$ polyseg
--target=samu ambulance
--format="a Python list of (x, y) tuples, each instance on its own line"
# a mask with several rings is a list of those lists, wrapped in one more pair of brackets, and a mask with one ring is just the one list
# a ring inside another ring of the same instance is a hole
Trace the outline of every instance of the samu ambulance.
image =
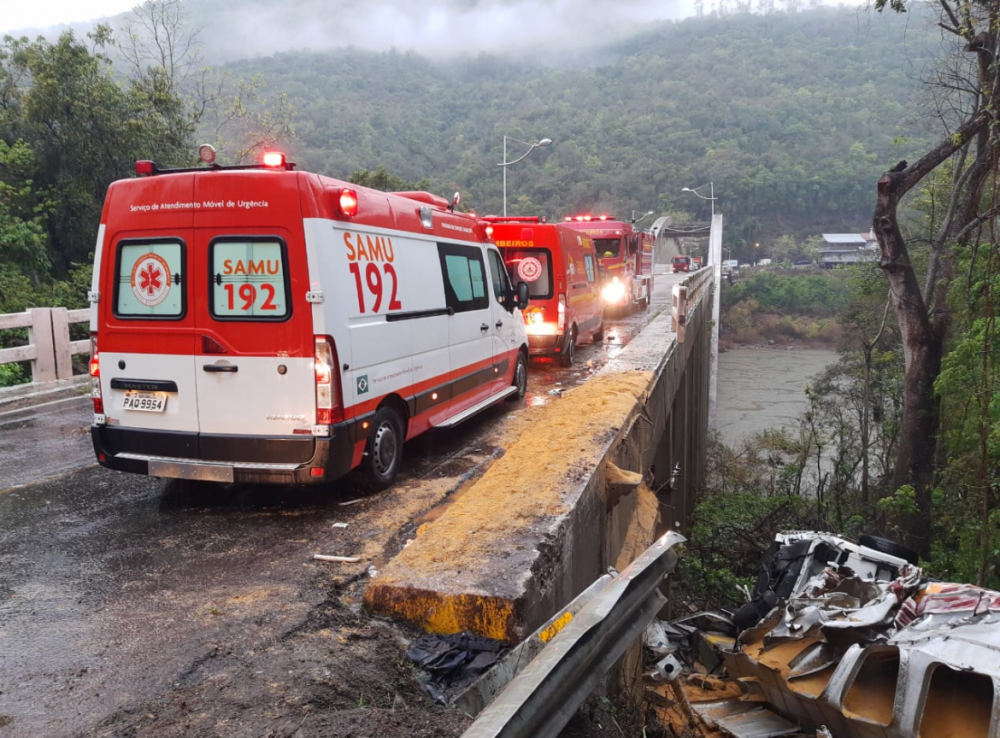
[(294, 169), (280, 154), (267, 154), (263, 166), (220, 167), (210, 147), (201, 147), (205, 168), (161, 171), (151, 162), (137, 162), (138, 178), (115, 182), (108, 189), (96, 246), (91, 302), (93, 441), (99, 464), (112, 469), (170, 478), (243, 483), (307, 483), (333, 480), (360, 466), (370, 487), (388, 487), (400, 467), (403, 442), (431, 429), (453, 426), (504, 398), (522, 397), (526, 389), (528, 347), (521, 311), (528, 299), (512, 290), (500, 252), (486, 241), (484, 225), (445, 199), (425, 192), (385, 193)]

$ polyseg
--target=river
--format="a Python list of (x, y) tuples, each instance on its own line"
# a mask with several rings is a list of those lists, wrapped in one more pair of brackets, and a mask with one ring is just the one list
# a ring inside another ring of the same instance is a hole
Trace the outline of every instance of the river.
[(823, 349), (739, 348), (719, 353), (718, 388), (718, 426), (723, 442), (730, 446), (735, 446), (755, 432), (777, 427), (796, 428), (798, 416), (807, 405), (805, 389), (810, 380), (839, 358), (835, 351)]

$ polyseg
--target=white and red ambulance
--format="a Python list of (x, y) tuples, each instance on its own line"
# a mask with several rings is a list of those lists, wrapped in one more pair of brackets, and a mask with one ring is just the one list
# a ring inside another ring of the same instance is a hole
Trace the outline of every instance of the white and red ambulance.
[(202, 147), (203, 169), (161, 171), (151, 162), (137, 162), (138, 178), (114, 182), (108, 190), (97, 240), (90, 298), (94, 416), (92, 436), (99, 463), (109, 468), (161, 477), (223, 482), (306, 483), (333, 480), (360, 466), (370, 487), (386, 488), (399, 470), (403, 442), (430, 429), (453, 426), (502, 399), (523, 396), (526, 387), (528, 348), (522, 314), (528, 296), (513, 291), (500, 252), (485, 238), (485, 225), (443, 198), (425, 192), (385, 193), (294, 169), (281, 155), (268, 154), (260, 167), (219, 167), (210, 148)]

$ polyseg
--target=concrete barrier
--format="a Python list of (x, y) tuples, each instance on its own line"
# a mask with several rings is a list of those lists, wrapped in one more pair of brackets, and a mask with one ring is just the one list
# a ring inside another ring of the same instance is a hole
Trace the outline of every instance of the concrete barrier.
[(74, 323), (90, 322), (90, 309), (70, 310), (63, 308), (33, 308), (21, 313), (0, 315), (0, 329), (28, 329), (28, 344), (0, 350), (0, 364), (19, 362), (31, 362), (32, 382), (0, 388), (0, 411), (14, 409), (83, 394), (89, 386), (89, 375), (73, 375), (72, 356), (80, 354), (88, 354), (90, 350), (89, 338), (71, 342), (69, 326)]
[(437, 520), (422, 527), (417, 536), (370, 583), (363, 598), (369, 610), (411, 623), (431, 633), (469, 632), (518, 643), (611, 567), (622, 568), (655, 541), (658, 509), (665, 511), (665, 528), (684, 528), (690, 509), (690, 491), (701, 482), (707, 426), (711, 311), (713, 283), (707, 274), (694, 274), (685, 282), (697, 304), (685, 304), (686, 342), (678, 343), (669, 312), (661, 313), (615, 358), (591, 379), (548, 406), (526, 409), (514, 424), (517, 437), (483, 476), (457, 495), (453, 503)]
[(0, 315), (0, 330), (7, 329), (28, 328), (28, 345), (0, 350), (0, 364), (31, 361), (33, 383), (38, 384), (67, 379), (73, 377), (72, 364), (72, 355), (90, 353), (89, 339), (71, 341), (69, 327), (71, 323), (90, 322), (90, 309), (72, 310), (42, 307), (30, 309), (21, 313)]

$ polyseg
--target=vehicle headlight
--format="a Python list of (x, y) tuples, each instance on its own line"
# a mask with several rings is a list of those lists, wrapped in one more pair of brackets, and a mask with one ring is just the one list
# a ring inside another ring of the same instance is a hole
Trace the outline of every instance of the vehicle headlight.
[(613, 281), (604, 286), (602, 293), (604, 300), (608, 303), (617, 303), (622, 301), (625, 295), (626, 288), (624, 283), (620, 282), (616, 276)]

